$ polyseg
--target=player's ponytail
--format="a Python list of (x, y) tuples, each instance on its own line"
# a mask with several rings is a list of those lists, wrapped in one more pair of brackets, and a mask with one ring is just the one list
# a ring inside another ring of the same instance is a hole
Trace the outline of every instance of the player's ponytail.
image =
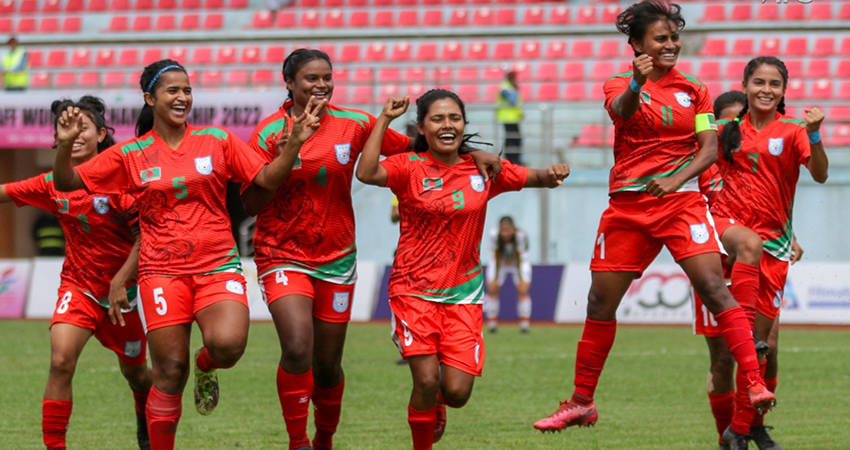
[(58, 124), (58, 120), (62, 113), (69, 107), (75, 107), (86, 113), (89, 118), (93, 123), (98, 131), (102, 129), (106, 129), (106, 135), (104, 139), (98, 143), (97, 150), (99, 153), (115, 144), (114, 133), (114, 129), (106, 124), (106, 106), (102, 99), (94, 96), (87, 95), (82, 97), (76, 102), (69, 99), (56, 100), (52, 103), (51, 108), (53, 119), (54, 131)]
[[(452, 99), (460, 108), (465, 126), (468, 122), (464, 103), (455, 93), (444, 89), (431, 89), (416, 100), (417, 110), (417, 114), (416, 123), (423, 126), (425, 118), (432, 104), (438, 100), (446, 98)], [(458, 150), (460, 154), (465, 154), (479, 149), (468, 144), (493, 145), (485, 142), (472, 141), (472, 138), (480, 136), (477, 132), (473, 134), (464, 134)], [(429, 149), (425, 136), (417, 132), (414, 142), (413, 151), (417, 153), (425, 152)]]
[(736, 118), (725, 125), (718, 139), (720, 146), (722, 155), (727, 161), (731, 162), (733, 161), (733, 157), (732, 153), (740, 148), (741, 144), (741, 138), (740, 121), (743, 116), (747, 114), (748, 110), (748, 104), (746, 103)]
[[(177, 70), (187, 73), (184, 67), (176, 61), (169, 59), (165, 59), (153, 63), (145, 67), (140, 78), (140, 86), (143, 93), (150, 93), (154, 98), (156, 89), (159, 85), (162, 74), (168, 71)], [(154, 115), (152, 107), (145, 103), (137, 120), (136, 129), (136, 137), (144, 135), (153, 128), (154, 120)]]

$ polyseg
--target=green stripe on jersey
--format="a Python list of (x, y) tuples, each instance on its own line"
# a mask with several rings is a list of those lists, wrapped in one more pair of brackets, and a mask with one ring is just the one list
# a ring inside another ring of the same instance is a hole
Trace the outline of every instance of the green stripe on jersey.
[(342, 251), (349, 252), (341, 258), (331, 263), (313, 268), (292, 261), (288, 264), (276, 266), (260, 274), (260, 278), (278, 270), (289, 271), (307, 274), (308, 276), (335, 284), (350, 285), (356, 281), (356, 249), (354, 244)]
[[(132, 286), (126, 289), (127, 300), (131, 303), (131, 311), (136, 310), (138, 306), (138, 301), (134, 302), (132, 301), (138, 297), (138, 286), (134, 283)], [(109, 309), (109, 298), (107, 297), (97, 300), (98, 304), (105, 308)], [(88, 292), (84, 292), (88, 297), (95, 298), (92, 294)]]
[(148, 139), (142, 140), (135, 140), (132, 142), (121, 147), (122, 153), (126, 155), (132, 152), (137, 152), (136, 156), (141, 155), (142, 151), (146, 148), (150, 146), (154, 143), (154, 137), (152, 134)]
[(217, 273), (227, 272), (238, 273), (242, 274), (241, 260), (238, 253), (238, 247), (235, 246), (224, 258), (230, 258), (221, 265), (213, 270), (201, 275), (207, 275)]
[(425, 300), (449, 304), (475, 304), (480, 303), (483, 297), (484, 285), (483, 271), (479, 265), (470, 273), (479, 272), (474, 277), (458, 286), (452, 288), (431, 290), (427, 289), (424, 290), (436, 295), (424, 295), (410, 294), (413, 296), (421, 298)]
[(790, 123), (798, 125), (802, 127), (806, 126), (804, 121), (798, 119), (790, 118), (779, 118), (780, 122), (786, 123)]
[(50, 172), (46, 174), (44, 180), (45, 182), (49, 182), (53, 180), (54, 178), (53, 172)]
[(691, 154), (667, 165), (674, 165), (682, 163), (680, 166), (669, 171), (628, 180), (624, 181), (627, 185), (613, 192), (634, 191), (640, 191), (645, 189), (645, 186), (648, 181), (654, 178), (666, 177), (674, 175), (689, 165), (692, 161), (695, 155)]
[(266, 141), (270, 135), (276, 132), (281, 131), (286, 128), (287, 121), (285, 116), (268, 124), (259, 132), (258, 137), (258, 141), (259, 146), (265, 150), (269, 150)]
[(215, 137), (219, 140), (224, 140), (228, 138), (228, 133), (224, 130), (220, 128), (214, 127), (210, 127), (197, 130), (193, 130), (190, 135), (198, 135), (196, 136), (205, 135), (211, 135)]
[(609, 80), (620, 77), (629, 77), (633, 76), (633, 71), (629, 71), (627, 72), (619, 73), (614, 75), (609, 78)]
[(764, 242), (763, 243), (764, 250), (782, 261), (790, 261), (791, 244), (793, 236), (792, 223), (791, 217), (782, 229), (773, 231), (781, 234), (775, 238)]
[(689, 74), (679, 71), (687, 80), (699, 86), (701, 90), (702, 90), (706, 89), (705, 85), (699, 80), (695, 77)]
[(359, 123), (363, 127), (365, 128), (369, 121), (369, 119), (367, 115), (363, 113), (347, 110), (326, 109), (327, 113), (332, 116), (340, 118), (353, 120)]

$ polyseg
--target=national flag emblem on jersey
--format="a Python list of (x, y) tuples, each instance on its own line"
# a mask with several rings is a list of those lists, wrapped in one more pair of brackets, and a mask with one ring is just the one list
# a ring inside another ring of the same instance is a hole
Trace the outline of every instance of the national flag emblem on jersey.
[(640, 94), (640, 103), (650, 105), (651, 103), (651, 97), (649, 93), (645, 91), (641, 91)]
[(297, 157), (292, 169), (293, 170), (301, 169), (302, 167), (302, 163), (300, 155), (300, 153)]
[(339, 292), (334, 294), (333, 303), (333, 307), (336, 312), (341, 313), (345, 312), (348, 308), (349, 302), (349, 292)]
[(199, 173), (203, 175), (207, 175), (211, 174), (213, 169), (212, 164), (211, 156), (201, 157), (195, 158), (195, 165), (196, 169)]
[(435, 190), (442, 190), (443, 185), (443, 181), (441, 177), (439, 178), (423, 178), (423, 187), (424, 191)]
[(769, 152), (771, 155), (778, 156), (783, 152), (784, 146), (784, 138), (769, 138)]
[(709, 233), (706, 224), (701, 223), (694, 225), (690, 225), (690, 229), (692, 238), (694, 242), (698, 244), (702, 244), (707, 242), (709, 238)]
[(334, 145), (335, 150), (337, 159), (339, 163), (345, 165), (350, 161), (350, 150), (351, 146), (350, 142), (345, 144), (338, 144)]
[(147, 169), (140, 172), (140, 179), (143, 184), (161, 179), (161, 167), (155, 167), (153, 168)]
[(93, 199), (93, 205), (95, 210), (100, 214), (106, 214), (109, 210), (109, 201), (108, 197), (102, 196), (95, 196)]
[(141, 339), (136, 341), (125, 341), (125, 347), (124, 351), (125, 355), (130, 358), (134, 358), (140, 355), (141, 351)]
[(65, 199), (56, 199), (57, 208), (59, 213), (64, 214), (68, 214), (69, 212), (69, 200)]
[(674, 95), (677, 101), (682, 107), (686, 108), (690, 107), (691, 103), (691, 99), (687, 92), (678, 92), (674, 94)]
[(484, 181), (483, 176), (479, 175), (470, 175), (470, 184), (473, 190), (477, 192), (483, 192), (485, 185)]

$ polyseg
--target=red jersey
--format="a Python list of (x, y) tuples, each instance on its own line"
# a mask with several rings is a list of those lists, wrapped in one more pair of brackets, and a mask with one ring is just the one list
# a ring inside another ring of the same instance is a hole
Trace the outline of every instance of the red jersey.
[[(644, 191), (647, 182), (653, 178), (670, 176), (680, 171), (690, 164), (697, 151), (696, 132), (699, 118), (707, 124), (704, 128), (716, 130), (713, 114), (713, 108), (707, 88), (697, 79), (673, 68), (656, 82), (648, 80), (640, 92), (640, 105), (634, 116), (627, 120), (620, 118), (612, 109), (612, 101), (627, 89), (633, 75), (632, 71), (616, 75), (604, 83), (605, 107), (615, 127), (614, 151), (615, 163), (609, 175), (609, 194), (624, 191)], [(682, 185), (678, 191), (698, 191), (697, 180), (693, 179)]]
[[(271, 203), (258, 214), (254, 239), (255, 259), (260, 277), (269, 272), (282, 269), (305, 273), (316, 278), (337, 284), (353, 284), (356, 280), (355, 220), (350, 193), (356, 162), (374, 126), (375, 117), (363, 111), (328, 105), (317, 130), (302, 146), (297, 160), (289, 177), (276, 192)], [(258, 125), (248, 143), (269, 161), (276, 156), (276, 142), (284, 125), (291, 122), (286, 110), (292, 106), (291, 100)], [(391, 155), (406, 151), (410, 142), (409, 137), (388, 129), (382, 145), (382, 154)]]
[(31, 205), (50, 212), (58, 218), (66, 238), (66, 255), (61, 276), (62, 281), (74, 286), (103, 306), (108, 307), (108, 297), (111, 280), (124, 264), (135, 242), (130, 226), (138, 217), (133, 198), (126, 195), (104, 195), (90, 194), (80, 190), (72, 192), (60, 192), (55, 189), (52, 172), (21, 181), (5, 184), (7, 194), (18, 206)]
[(247, 147), (245, 143), (224, 129), (216, 127), (195, 127), (187, 125), (186, 135), (178, 149), (172, 149), (152, 131), (142, 136), (117, 144), (76, 169), (90, 192), (126, 193), (136, 198), (139, 210), (142, 241), (140, 256), (139, 280), (155, 275), (162, 276), (200, 275), (226, 271), (241, 272), (241, 265), (225, 203), (227, 181), (231, 179), (239, 183), (251, 182), (266, 162)]
[(713, 164), (698, 177), (699, 183), (699, 190), (706, 198), (708, 204), (711, 205), (713, 203), (723, 186), (723, 179), (717, 164)]
[(782, 261), (790, 260), (792, 233), (792, 213), (795, 193), (801, 165), (805, 165), (812, 153), (804, 122), (777, 113), (776, 118), (760, 131), (756, 131), (749, 120), (749, 113), (740, 120), (742, 143), (740, 148), (732, 152), (733, 161), (729, 163), (721, 153), (717, 162), (724, 184), (711, 208), (711, 212), (721, 217), (734, 218), (754, 230), (763, 240), (765, 250)]
[(390, 157), (381, 162), (388, 173), (387, 185), (399, 199), (400, 236), (389, 284), (389, 297), (411, 296), (434, 302), (458, 304), (476, 304), (481, 302), (484, 292), (484, 280), (480, 256), (480, 248), (488, 200), (504, 192), (521, 190), (527, 179), (529, 169), (502, 160), (503, 169), (499, 176), (485, 183), (471, 156), (461, 155), (464, 161), (451, 167), (435, 160), (426, 153), (407, 153)]

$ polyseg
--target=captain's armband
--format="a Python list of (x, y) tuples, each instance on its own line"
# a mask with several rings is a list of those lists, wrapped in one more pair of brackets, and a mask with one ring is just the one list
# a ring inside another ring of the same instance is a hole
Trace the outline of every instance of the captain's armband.
[(715, 117), (713, 113), (702, 113), (696, 115), (695, 120), (695, 133), (698, 134), (703, 131), (712, 130), (717, 131), (717, 125), (715, 121)]

